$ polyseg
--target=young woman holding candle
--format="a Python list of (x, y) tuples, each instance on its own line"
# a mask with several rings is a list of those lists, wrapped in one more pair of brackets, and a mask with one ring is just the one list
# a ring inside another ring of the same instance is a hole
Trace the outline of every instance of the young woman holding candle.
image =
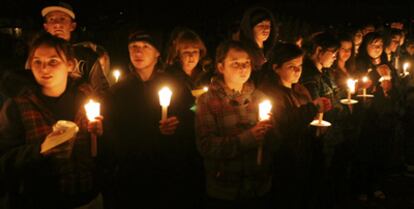
[(195, 141), (195, 107), (196, 98), (207, 91), (211, 78), (214, 73), (213, 64), (211, 60), (207, 58), (207, 50), (200, 36), (191, 29), (183, 28), (176, 33), (175, 38), (172, 37), (170, 49), (167, 59), (168, 66), (165, 72), (180, 85), (184, 91), (180, 99), (180, 104), (183, 110), (180, 115), (180, 126), (178, 131), (183, 130), (180, 138), (185, 139), (186, 143), (182, 145), (184, 157), (179, 161), (188, 161), (187, 169), (181, 168), (181, 171), (191, 175), (186, 182), (189, 192), (187, 196), (189, 202), (194, 202), (193, 208), (201, 208), (203, 200), (205, 197), (205, 180), (202, 159), (196, 148)]
[(399, 125), (398, 107), (399, 94), (396, 87), (395, 76), (389, 63), (380, 59), (383, 52), (383, 38), (381, 34), (373, 32), (366, 35), (361, 45), (360, 51), (357, 57), (357, 67), (360, 77), (367, 76), (372, 82), (372, 86), (366, 90), (374, 94), (374, 98), (363, 102), (363, 108), (359, 115), (359, 119), (360, 133), (357, 142), (354, 169), (356, 173), (355, 189), (359, 194), (358, 198), (362, 201), (366, 201), (370, 195), (376, 198), (384, 199), (385, 195), (382, 189), (382, 183), (388, 169), (393, 163), (390, 158), (392, 153), (390, 148), (398, 146), (398, 138), (396, 138)]
[(312, 101), (311, 97), (307, 89), (298, 83), (300, 77), (302, 72), (302, 64), (304, 53), (297, 45), (291, 44), (280, 44), (275, 46), (272, 59), (269, 61), (272, 67), (271, 69), (266, 69), (265, 75), (263, 80), (259, 86), (259, 90), (266, 94), (271, 99), (273, 106), (272, 110), (273, 124), (269, 137), (273, 137), (277, 144), (274, 157), (273, 192), (272, 198), (274, 198), (275, 208), (307, 208), (311, 202), (308, 198), (312, 192), (310, 175), (313, 150), (312, 151), (313, 136), (314, 134), (309, 126), (309, 124), (315, 117), (318, 112), (323, 112), (327, 111), (331, 108), (329, 99), (324, 97), (320, 97)]
[(337, 53), (340, 43), (336, 36), (328, 32), (322, 32), (313, 36), (309, 41), (304, 44), (304, 47), (307, 52), (303, 62), (303, 73), (300, 79), (302, 84), (306, 87), (313, 99), (321, 97), (329, 98), (333, 108), (325, 113), (323, 117), (333, 125), (327, 128), (319, 128), (319, 133), (316, 137), (318, 138), (313, 145), (313, 163), (312, 168), (313, 169), (312, 177), (318, 182), (320, 190), (314, 192), (315, 208), (328, 208), (335, 204), (338, 196), (336, 192), (327, 189), (337, 182), (335, 173), (338, 164), (337, 160), (341, 150), (341, 146), (345, 140), (343, 132), (344, 123), (343, 118), (343, 114), (347, 108), (339, 102), (341, 97), (338, 86), (332, 75), (332, 65), (337, 57)]
[[(347, 87), (347, 81), (348, 79), (353, 77), (355, 73), (354, 48), (351, 35), (345, 34), (339, 34), (338, 38), (340, 45), (338, 49), (337, 59), (335, 61), (332, 67), (332, 72), (334, 76), (335, 82), (339, 87), (342, 90), (346, 91)], [(347, 94), (343, 94), (341, 95), (345, 95)]]
[[(34, 40), (30, 50), (27, 62), (32, 72), (36, 84), (34, 88), (28, 89), (5, 103), (0, 116), (0, 179), (5, 180), (5, 188), (8, 195), (8, 208), (72, 208), (98, 203), (94, 199), (99, 191), (95, 161), (91, 155), (91, 134), (102, 135), (102, 117), (98, 117), (92, 122), (88, 122), (85, 113), (84, 105), (94, 94), (88, 85), (79, 83), (77, 79), (76, 62), (73, 51), (69, 42), (49, 34), (42, 34)], [(41, 152), (41, 147), (46, 146), (45, 138), (52, 132), (52, 128), (58, 120), (64, 120), (73, 121), (80, 128), (75, 138), (53, 148), (46, 152)]]
[[(264, 137), (270, 126), (270, 121), (266, 120), (258, 122), (259, 114), (258, 108), (259, 104), (264, 98), (262, 94), (256, 90), (253, 84), (249, 80), (252, 69), (252, 60), (247, 47), (240, 42), (228, 41), (220, 44), (217, 49), (216, 56), (216, 66), (219, 73), (218, 77), (214, 78), (209, 87), (209, 91), (201, 96), (197, 101), (196, 126), (197, 146), (204, 159), (208, 200), (207, 198), (206, 208), (269, 208), (266, 194), (270, 191), (271, 181), (270, 167), (271, 163), (269, 142)], [(263, 145), (263, 156), (261, 164), (257, 164), (257, 154), (259, 145)]]

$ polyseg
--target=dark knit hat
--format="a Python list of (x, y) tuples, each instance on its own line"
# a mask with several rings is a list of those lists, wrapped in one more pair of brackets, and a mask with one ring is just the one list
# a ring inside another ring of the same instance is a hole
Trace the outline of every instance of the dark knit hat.
[(75, 19), (75, 14), (73, 10), (72, 6), (67, 3), (59, 1), (58, 1), (47, 4), (41, 11), (42, 18), (43, 17), (44, 17), (49, 13), (55, 11), (60, 11), (65, 13), (71, 17), (73, 19)]
[(146, 42), (150, 44), (160, 52), (162, 51), (160, 36), (158, 33), (148, 31), (144, 30), (139, 30), (130, 34), (128, 40), (128, 44), (132, 43), (133, 42), (142, 41)]

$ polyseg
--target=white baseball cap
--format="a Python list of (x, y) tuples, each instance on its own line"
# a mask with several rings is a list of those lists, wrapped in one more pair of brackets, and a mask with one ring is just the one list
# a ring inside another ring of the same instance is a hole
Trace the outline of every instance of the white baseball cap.
[(73, 11), (72, 7), (68, 4), (64, 2), (56, 2), (58, 3), (54, 4), (44, 7), (41, 11), (42, 18), (43, 17), (44, 17), (49, 13), (55, 11), (59, 11), (63, 12), (68, 15), (73, 19), (75, 19), (75, 14)]

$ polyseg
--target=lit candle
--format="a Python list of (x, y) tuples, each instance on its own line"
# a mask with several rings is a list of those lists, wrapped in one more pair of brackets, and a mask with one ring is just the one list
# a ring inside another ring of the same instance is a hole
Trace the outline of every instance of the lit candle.
[(355, 86), (356, 80), (350, 79), (347, 80), (348, 92), (348, 101), (351, 101), (351, 93), (352, 95), (355, 91)]
[(362, 79), (363, 85), (364, 83), (364, 88), (362, 89), (363, 91), (363, 96), (366, 96), (366, 88), (365, 87), (367, 86), (365, 86), (368, 81), (368, 77), (366, 76), (365, 75)]
[(266, 100), (262, 102), (259, 105), (259, 120), (261, 121), (270, 119), (269, 118), (269, 114), (271, 110), (272, 106), (270, 101), (268, 100)]
[[(91, 122), (96, 120), (94, 119), (100, 115), (100, 103), (94, 102), (91, 98), (89, 101), (84, 107), (85, 108), (87, 117), (90, 122)], [(91, 153), (94, 158), (97, 154), (97, 138), (96, 134), (92, 133), (91, 134)]]
[[(269, 114), (271, 110), (272, 106), (270, 101), (269, 100), (265, 100), (259, 104), (259, 121), (262, 121), (267, 120), (270, 118)], [(262, 164), (263, 152), (263, 145), (261, 142), (258, 147), (257, 154), (257, 165), (261, 165)]]
[(115, 78), (115, 82), (118, 82), (119, 79), (121, 74), (120, 70), (115, 70), (113, 71), (113, 75)]
[(208, 88), (209, 87), (205, 86), (204, 87), (199, 89), (195, 89), (191, 91), (192, 95), (197, 98), (198, 97), (207, 92), (208, 92)]
[(403, 75), (405, 76), (409, 75), (409, 73), (408, 69), (410, 65), (407, 61), (405, 64), (404, 62), (403, 69)]
[(162, 120), (163, 120), (167, 119), (167, 114), (169, 104), (170, 106), (171, 95), (172, 97), (172, 92), (168, 87), (164, 87), (158, 92), (159, 96), (160, 104), (162, 107)]

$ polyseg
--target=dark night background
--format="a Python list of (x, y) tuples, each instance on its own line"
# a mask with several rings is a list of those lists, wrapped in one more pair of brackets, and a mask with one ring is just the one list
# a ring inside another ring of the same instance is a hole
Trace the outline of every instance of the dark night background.
[[(414, 1), (395, 1), (379, 0), (375, 1), (341, 0), (322, 1), (312, 0), (294, 0), (284, 1), (276, 0), (272, 1), (266, 0), (234, 0), (210, 1), (202, 0), (184, 1), (180, 0), (174, 1), (147, 0), (143, 1), (109, 0), (96, 1), (78, 0), (67, 0), (73, 7), (77, 16), (78, 26), (74, 37), (79, 41), (90, 40), (102, 45), (109, 51), (114, 65), (118, 63), (124, 63), (127, 58), (126, 47), (127, 34), (134, 26), (143, 26), (161, 31), (164, 35), (164, 42), (168, 40), (169, 32), (176, 26), (186, 26), (198, 32), (204, 40), (211, 54), (218, 42), (227, 37), (230, 26), (236, 21), (241, 19), (243, 12), (250, 6), (257, 5), (264, 6), (272, 11), (281, 28), (281, 37), (300, 32), (305, 34), (317, 29), (333, 26), (346, 29), (352, 26), (357, 26), (367, 22), (371, 22), (377, 25), (382, 25), (395, 20), (403, 21), (410, 31), (414, 15)], [(0, 30), (5, 31), (9, 28), (22, 27), (23, 39), (42, 28), (41, 8), (48, 0), (1, 0), (0, 13)]]
[[(317, 30), (329, 28), (337, 28), (341, 31), (360, 26), (365, 23), (373, 23), (377, 26), (383, 26), (393, 21), (404, 21), (405, 28), (412, 36), (414, 29), (414, 0), (371, 0), (367, 1), (353, 0), (330, 0), (330, 2), (313, 0), (220, 0), (195, 0), (189, 1), (175, 0), (103, 0), (99, 1), (81, 0), (65, 0), (72, 5), (77, 16), (76, 20), (78, 24), (74, 37), (77, 41), (92, 41), (105, 47), (108, 51), (111, 58), (112, 69), (118, 67), (124, 69), (129, 58), (127, 51), (127, 37), (130, 30), (136, 26), (145, 26), (164, 33), (163, 39), (165, 43), (172, 29), (177, 26), (185, 26), (197, 31), (206, 43), (210, 56), (214, 55), (214, 50), (218, 43), (228, 36), (229, 29), (236, 21), (241, 19), (243, 13), (248, 7), (257, 5), (266, 7), (272, 11), (281, 29), (280, 34), (282, 39), (296, 33), (308, 34)], [(23, 69), (27, 50), (27, 43), (34, 34), (42, 29), (42, 20), (40, 12), (47, 0), (0, 0), (0, 67), (5, 62), (12, 64), (6, 66), (15, 69)], [(361, 206), (351, 201), (337, 209), (369, 209), (403, 209), (414, 208), (414, 177), (390, 177), (385, 183), (385, 191), (390, 195), (385, 204), (372, 203)], [(2, 201), (0, 196), (0, 208), (2, 208)], [(11, 70), (1, 68), (0, 70)]]

